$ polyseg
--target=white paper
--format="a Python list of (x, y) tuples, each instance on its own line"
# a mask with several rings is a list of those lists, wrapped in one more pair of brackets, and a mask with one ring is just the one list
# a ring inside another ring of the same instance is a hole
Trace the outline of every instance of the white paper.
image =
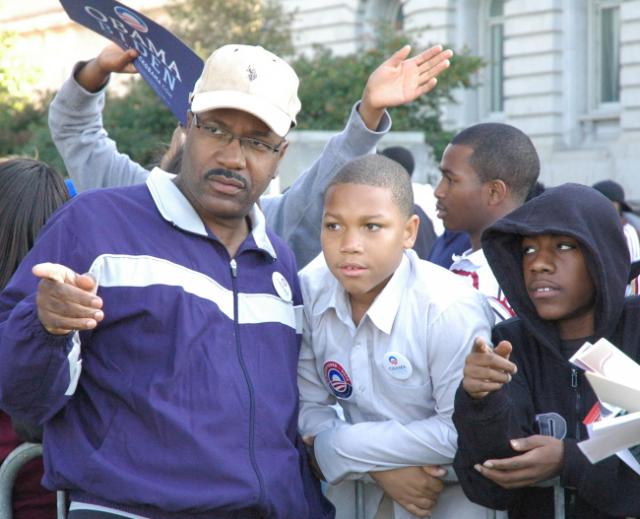
[(587, 342), (571, 357), (570, 361), (587, 372), (597, 373), (606, 377), (614, 379), (618, 382), (640, 390), (640, 365), (639, 365), (619, 349), (603, 338), (592, 344)]
[(629, 412), (634, 413), (640, 411), (640, 389), (628, 385), (620, 382), (617, 378), (614, 380), (595, 373), (587, 372), (585, 375), (594, 390), (599, 400), (613, 406), (621, 408)]
[(640, 463), (628, 448), (640, 445), (640, 366), (628, 356), (605, 339), (601, 339), (593, 344), (587, 342), (571, 357), (570, 362), (585, 370), (585, 374), (601, 404), (609, 410), (619, 408), (631, 413), (621, 416), (608, 413), (598, 421), (586, 426), (590, 438), (578, 444), (579, 448), (593, 464), (615, 454), (633, 470), (640, 475)]
[[(590, 437), (588, 440), (578, 443), (579, 448), (592, 463), (596, 463), (601, 460), (630, 447), (640, 444), (640, 412), (630, 414), (606, 419), (593, 423), (588, 429)], [(629, 456), (633, 457), (629, 452)]]
[(630, 452), (627, 448), (626, 450), (616, 453), (618, 457), (630, 467), (635, 472), (640, 476), (640, 463), (636, 459)]

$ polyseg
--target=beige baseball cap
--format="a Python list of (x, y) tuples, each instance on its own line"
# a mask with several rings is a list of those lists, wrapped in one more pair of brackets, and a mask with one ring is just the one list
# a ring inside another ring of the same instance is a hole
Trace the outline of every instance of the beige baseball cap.
[(191, 97), (191, 111), (196, 113), (223, 108), (237, 109), (250, 113), (265, 122), (277, 135), (284, 137), (296, 122), (296, 117), (301, 107), (297, 94), (299, 80), (293, 68), (279, 57), (259, 46), (232, 44), (217, 48), (206, 61), (202, 74), (195, 85)]

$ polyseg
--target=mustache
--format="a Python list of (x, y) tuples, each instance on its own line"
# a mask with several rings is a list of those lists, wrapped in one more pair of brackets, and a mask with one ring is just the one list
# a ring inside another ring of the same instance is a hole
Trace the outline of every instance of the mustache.
[(241, 183), (246, 190), (247, 186), (247, 180), (243, 177), (237, 173), (223, 168), (215, 168), (207, 171), (204, 176), (206, 180), (208, 180), (216, 176), (219, 176), (235, 180)]

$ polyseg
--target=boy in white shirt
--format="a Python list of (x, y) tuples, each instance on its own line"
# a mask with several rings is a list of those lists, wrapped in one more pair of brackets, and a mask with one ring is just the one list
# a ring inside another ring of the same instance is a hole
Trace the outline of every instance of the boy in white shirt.
[[(412, 214), (413, 200), (410, 179), (397, 163), (383, 156), (369, 155), (350, 162), (339, 172), (326, 191), (321, 239), (325, 262), (314, 262), (300, 273), (305, 309), (305, 326), (298, 370), (301, 403), (299, 424), (303, 438), (312, 446), (318, 467), (330, 484), (327, 495), (337, 507), (337, 519), (352, 519), (355, 514), (356, 481), (361, 481), (366, 519), (425, 517), (466, 519), (485, 518), (485, 510), (467, 501), (458, 485), (443, 486), (437, 478), (446, 472), (437, 465), (450, 464), (455, 453), (457, 436), (451, 420), (454, 394), (462, 376), (463, 362), (476, 337), (489, 337), (494, 318), (482, 295), (467, 285), (463, 279), (433, 264), (418, 259), (412, 248), (418, 225), (416, 216)], [(334, 404), (343, 408), (345, 421), (338, 416)]]

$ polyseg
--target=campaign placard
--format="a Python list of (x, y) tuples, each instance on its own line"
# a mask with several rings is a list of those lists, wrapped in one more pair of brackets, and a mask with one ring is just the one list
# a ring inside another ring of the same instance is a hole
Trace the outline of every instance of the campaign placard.
[(114, 0), (60, 0), (63, 7), (72, 20), (106, 37), (124, 49), (134, 48), (140, 53), (134, 64), (141, 75), (181, 122), (185, 125), (189, 102), (189, 95), (203, 68), (203, 61), (186, 45), (178, 38), (166, 29), (135, 10)]

